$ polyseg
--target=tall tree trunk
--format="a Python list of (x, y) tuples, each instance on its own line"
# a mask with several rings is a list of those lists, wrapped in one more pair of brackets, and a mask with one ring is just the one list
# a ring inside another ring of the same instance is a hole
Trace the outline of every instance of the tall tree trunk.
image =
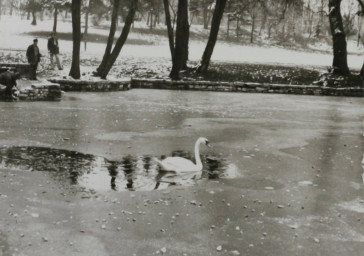
[(36, 14), (36, 12), (34, 11), (30, 12), (32, 13), (32, 17), (33, 19), (31, 23), (31, 25), (37, 25)]
[(321, 34), (322, 30), (322, 26), (324, 18), (324, 0), (321, 0), (320, 13), (319, 20), (317, 24), (316, 33), (316, 37), (318, 38)]
[(114, 0), (112, 14), (111, 20), (111, 24), (108, 38), (107, 43), (102, 61), (96, 71), (95, 75), (100, 76), (104, 72), (106, 65), (107, 62), (110, 56), (114, 40), (114, 38), (117, 26), (118, 14), (120, 7), (120, 0)]
[(240, 25), (240, 18), (238, 15), (236, 18), (236, 37), (239, 37)]
[(361, 33), (361, 29), (362, 25), (361, 22), (361, 18), (359, 15), (357, 18), (358, 27), (357, 38), (357, 47), (361, 46), (360, 45), (361, 34), (360, 36)]
[(127, 17), (126, 17), (124, 26), (121, 34), (117, 41), (116, 40), (115, 46), (108, 59), (104, 69), (103, 69), (101, 74), (101, 78), (105, 79), (120, 53), (122, 48), (126, 41), (132, 24), (134, 19), (135, 13), (137, 8), (138, 0), (132, 0)]
[(154, 26), (155, 27), (160, 24), (160, 15), (159, 11), (156, 15)]
[[(169, 77), (174, 80), (180, 79), (179, 78), (179, 73), (182, 67), (183, 63), (184, 53), (186, 40), (185, 42), (186, 33), (185, 26), (186, 20), (185, 22), (186, 17), (185, 13), (188, 12), (188, 0), (178, 0), (177, 21), (176, 30), (175, 47), (172, 62), (172, 68)], [(188, 23), (188, 18), (187, 21)]]
[(313, 12), (309, 12), (309, 19), (308, 23), (309, 21), (308, 34), (308, 38), (311, 38), (312, 33), (313, 19)]
[(253, 43), (254, 39), (255, 22), (255, 16), (254, 14), (251, 16), (252, 20), (251, 30), (250, 37), (250, 43)]
[(87, 7), (85, 13), (85, 23), (84, 34), (86, 35), (88, 34), (88, 30), (89, 16), (89, 7)]
[(163, 0), (164, 7), (165, 11), (166, 24), (167, 28), (169, 43), (170, 50), (171, 52), (171, 56), (173, 60), (174, 44), (174, 34), (171, 22), (171, 19), (169, 7), (169, 1), (167, 0)]
[(10, 8), (9, 13), (11, 17), (13, 13), (14, 1), (14, 0), (11, 0), (10, 3)]
[(79, 79), (80, 77), (80, 54), (81, 32), (81, 0), (72, 0), (71, 10), (72, 16), (72, 25), (73, 45), (72, 62), (71, 69), (69, 75), (75, 79)]
[(231, 17), (230, 19), (230, 14), (228, 14), (227, 19), (227, 38), (229, 38), (230, 26), (230, 21)]
[(54, 21), (53, 28), (53, 32), (56, 32), (57, 31), (57, 27), (58, 13), (58, 9), (57, 5), (55, 5), (54, 14)]
[(27, 14), (27, 20), (30, 20), (30, 11), (28, 11)]
[(273, 26), (274, 25), (270, 24), (268, 26), (268, 39), (272, 38), (271, 37), (271, 34)]
[(186, 8), (184, 8), (183, 17), (184, 15), (183, 22), (183, 28), (185, 36), (182, 38), (184, 39), (182, 57), (182, 64), (181, 68), (182, 70), (186, 70), (187, 68), (187, 63), (189, 55), (189, 44), (190, 28), (188, 14), (188, 0)]
[(150, 31), (152, 31), (153, 27), (153, 11), (151, 11), (150, 14), (150, 25), (149, 23), (150, 27)]
[(210, 63), (211, 58), (217, 39), (219, 31), (221, 20), (222, 19), (227, 0), (216, 0), (216, 4), (212, 20), (210, 33), (208, 41), (200, 63), (196, 70), (197, 73), (202, 74), (206, 73), (207, 70)]
[(263, 15), (260, 28), (259, 33), (259, 35), (261, 35), (264, 28), (265, 28), (267, 20), (267, 16), (263, 13)]
[(342, 18), (340, 7), (341, 3), (341, 0), (329, 0), (329, 18), (330, 26), (333, 42), (333, 72), (339, 74), (346, 75), (350, 73), (347, 62), (347, 46), (345, 34), (343, 27)]
[(86, 7), (85, 18), (85, 25), (83, 37), (84, 41), (84, 47), (85, 51), (87, 49), (88, 29), (89, 13), (89, 6)]
[(203, 17), (204, 29), (208, 29), (208, 4), (207, 0), (203, 0)]

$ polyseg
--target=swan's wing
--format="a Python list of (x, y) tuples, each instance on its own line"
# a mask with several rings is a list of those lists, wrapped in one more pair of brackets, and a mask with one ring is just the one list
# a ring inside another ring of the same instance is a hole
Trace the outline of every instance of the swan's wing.
[(180, 157), (169, 157), (161, 161), (163, 167), (168, 170), (179, 171), (195, 171), (196, 167), (196, 165), (191, 161), (187, 159)]
[(162, 161), (163, 164), (167, 164), (176, 167), (184, 167), (195, 166), (195, 164), (190, 160), (180, 157), (169, 157), (163, 160)]

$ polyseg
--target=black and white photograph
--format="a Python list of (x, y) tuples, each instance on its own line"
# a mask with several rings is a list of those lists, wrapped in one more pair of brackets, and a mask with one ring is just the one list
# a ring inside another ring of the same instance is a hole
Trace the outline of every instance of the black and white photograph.
[(364, 0), (0, 0), (0, 256), (364, 256)]

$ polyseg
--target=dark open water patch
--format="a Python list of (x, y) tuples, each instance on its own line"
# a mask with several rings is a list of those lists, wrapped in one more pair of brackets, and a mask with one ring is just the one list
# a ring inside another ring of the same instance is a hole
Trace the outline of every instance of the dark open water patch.
[[(206, 155), (201, 157), (203, 162), (204, 168), (201, 175), (201, 179), (196, 180), (193, 176), (178, 176), (173, 173), (161, 171), (159, 167), (153, 159), (153, 156), (145, 155), (139, 156), (125, 155), (118, 161), (111, 161), (103, 157), (72, 151), (42, 147), (2, 147), (0, 150), (0, 169), (5, 169), (29, 171), (43, 171), (51, 173), (51, 176), (63, 182), (67, 182), (73, 185), (92, 190), (102, 192), (100, 191), (116, 190), (123, 191), (127, 190), (134, 191), (139, 191), (163, 189), (173, 185), (186, 186), (191, 186), (196, 184), (200, 180), (204, 180), (224, 178), (234, 178), (238, 176), (238, 171), (235, 165), (220, 157), (212, 155)], [(171, 156), (181, 156), (192, 159), (190, 152), (174, 151)]]

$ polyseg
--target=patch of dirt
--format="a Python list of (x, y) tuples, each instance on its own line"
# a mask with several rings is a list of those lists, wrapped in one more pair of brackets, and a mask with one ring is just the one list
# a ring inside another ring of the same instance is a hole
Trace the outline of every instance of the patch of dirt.
[[(204, 77), (205, 80), (218, 81), (237, 81), (252, 82), (263, 83), (284, 84), (305, 85), (309, 85), (320, 78), (320, 72), (315, 69), (310, 69), (299, 67), (289, 67), (274, 65), (250, 64), (212, 63), (207, 73)], [(193, 70), (188, 72), (188, 76), (197, 77)]]

